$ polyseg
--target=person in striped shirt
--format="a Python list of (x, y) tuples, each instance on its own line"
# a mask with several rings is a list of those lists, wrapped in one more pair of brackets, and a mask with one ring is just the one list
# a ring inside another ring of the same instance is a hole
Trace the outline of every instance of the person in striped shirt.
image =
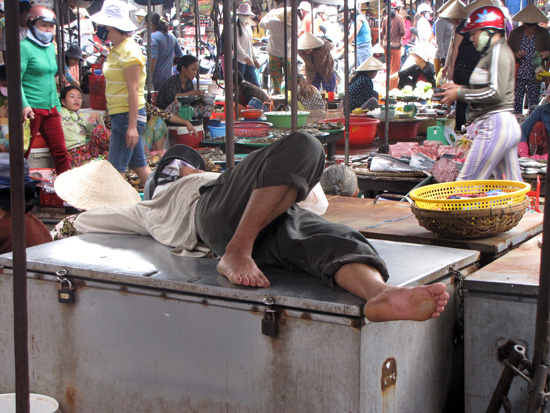
[(484, 180), (493, 176), (497, 179), (523, 181), (517, 155), (517, 146), (521, 137), (521, 130), (514, 114), (515, 66), (514, 54), (506, 42), (504, 33), (505, 19), (501, 9), (493, 6), (484, 6), (472, 12), (467, 20), (462, 32), (470, 32), (470, 37), (476, 48), (482, 55), (469, 80), (469, 86), (447, 83), (442, 86), (445, 90), (441, 95), (443, 104), (450, 104), (458, 99), (468, 103), (468, 118), (473, 122), (468, 128), (468, 135), (474, 142), (457, 180)]

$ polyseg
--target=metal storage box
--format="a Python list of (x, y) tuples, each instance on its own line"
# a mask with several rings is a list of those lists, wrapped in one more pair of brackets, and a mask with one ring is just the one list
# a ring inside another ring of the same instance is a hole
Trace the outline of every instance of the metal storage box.
[[(541, 251), (538, 245), (541, 235), (529, 241), (471, 275), (464, 282), (465, 294), (465, 394), (466, 412), (471, 413), (481, 412), (486, 410), (505, 365), (498, 360), (497, 349), (510, 340), (525, 347), (527, 351), (527, 357), (532, 359), (534, 340)], [(513, 381), (508, 397), (513, 407), (513, 411), (526, 411), (529, 396), (527, 383), (517, 376)]]
[[(368, 323), (362, 315), (362, 300), (342, 290), (332, 290), (315, 277), (273, 269), (265, 270), (273, 285), (268, 290), (234, 286), (216, 273), (214, 260), (202, 258), (184, 258), (172, 255), (168, 249), (146, 236), (88, 234), (28, 249), (29, 350), (31, 391), (48, 394), (60, 401), (62, 412), (246, 412), (434, 412), (443, 410), (452, 374), (450, 367), (453, 352), (452, 333), (456, 312), (454, 288), (449, 277), (449, 266), (470, 273), (479, 257), (479, 252), (374, 240), (373, 244), (388, 263), (392, 285), (419, 285), (439, 279), (447, 283), (451, 298), (448, 308), (439, 319), (422, 322)], [(0, 279), (0, 362), (7, 368), (0, 369), (0, 392), (13, 391), (12, 293), (11, 255), (2, 255), (0, 263), (6, 267)], [(58, 303), (59, 270), (76, 287), (75, 304)], [(269, 318), (271, 309), (276, 311), (278, 334), (274, 337), (262, 334), (262, 319)]]

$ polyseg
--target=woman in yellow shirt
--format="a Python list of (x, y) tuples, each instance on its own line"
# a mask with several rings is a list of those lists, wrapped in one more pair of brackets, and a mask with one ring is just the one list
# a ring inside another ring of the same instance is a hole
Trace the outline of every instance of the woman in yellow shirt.
[(127, 10), (118, 2), (106, 4), (100, 12), (92, 16), (92, 21), (101, 26), (97, 30), (98, 37), (102, 40), (110, 40), (113, 45), (103, 69), (106, 80), (106, 93), (107, 105), (111, 119), (111, 139), (108, 160), (124, 177), (128, 166), (134, 171), (144, 184), (151, 171), (146, 161), (142, 135), (146, 122), (144, 87), (146, 78), (145, 65), (145, 59), (139, 47), (131, 37), (132, 32), (137, 29), (129, 18)]

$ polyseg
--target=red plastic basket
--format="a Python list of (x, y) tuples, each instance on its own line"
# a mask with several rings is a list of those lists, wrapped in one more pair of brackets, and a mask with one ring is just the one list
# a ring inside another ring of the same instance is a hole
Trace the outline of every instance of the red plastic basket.
[(234, 122), (234, 133), (235, 137), (265, 137), (269, 135), (269, 131), (273, 123), (265, 122)]
[(48, 192), (43, 187), (40, 191), (40, 205), (42, 206), (55, 207), (64, 207), (64, 204), (62, 199), (54, 192)]

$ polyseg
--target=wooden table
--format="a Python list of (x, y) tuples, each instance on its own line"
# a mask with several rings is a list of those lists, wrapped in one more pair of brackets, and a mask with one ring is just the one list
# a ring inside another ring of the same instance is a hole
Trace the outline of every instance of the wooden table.
[(487, 264), (523, 242), (542, 232), (543, 214), (527, 212), (517, 226), (506, 232), (492, 237), (470, 240), (459, 240), (442, 238), (425, 229), (419, 225), (407, 202), (391, 201), (379, 201), (373, 204), (373, 199), (341, 197), (329, 197), (329, 207), (324, 217), (329, 221), (342, 223), (359, 230), (366, 238), (415, 243), (427, 245), (436, 245), (448, 247), (476, 250), (481, 252), (481, 265)]

